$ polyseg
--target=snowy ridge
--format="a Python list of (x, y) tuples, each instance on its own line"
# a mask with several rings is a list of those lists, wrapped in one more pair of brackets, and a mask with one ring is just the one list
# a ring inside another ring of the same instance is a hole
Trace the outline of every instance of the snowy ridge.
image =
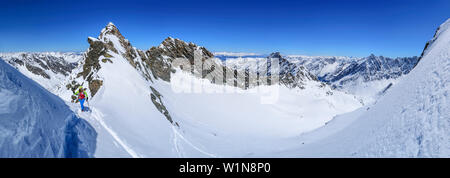
[(0, 95), (2, 99), (0, 102), (0, 157), (93, 157), (96, 146), (96, 131), (84, 120), (76, 116), (61, 99), (47, 91), (39, 85), (16, 70), (0, 59)]

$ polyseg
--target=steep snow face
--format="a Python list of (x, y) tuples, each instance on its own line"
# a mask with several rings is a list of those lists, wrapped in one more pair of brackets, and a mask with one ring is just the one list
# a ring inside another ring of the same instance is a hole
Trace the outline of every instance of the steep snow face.
[(346, 115), (342, 115), (326, 126), (318, 130), (300, 137), (298, 141), (306, 143), (304, 145), (280, 154), (285, 156), (318, 157), (450, 157), (450, 80), (450, 20), (447, 20), (438, 30), (433, 41), (428, 47), (419, 63), (411, 72), (395, 85), (374, 105)]
[(92, 157), (96, 148), (96, 131), (85, 121), (77, 117), (61, 99), (47, 91), (38, 84), (28, 78), (7, 64), (2, 60), (0, 60), (0, 96), (3, 100), (0, 100), (0, 157)]
[(54, 93), (62, 88), (64, 88), (63, 83), (66, 79), (73, 69), (77, 67), (78, 63), (83, 57), (81, 53), (76, 53), (70, 52), (66, 53), (54, 52), (44, 52), (36, 53), (19, 52), (15, 53), (0, 53), (0, 57), (15, 68), (28, 77), (32, 79), (41, 85), (48, 90)]

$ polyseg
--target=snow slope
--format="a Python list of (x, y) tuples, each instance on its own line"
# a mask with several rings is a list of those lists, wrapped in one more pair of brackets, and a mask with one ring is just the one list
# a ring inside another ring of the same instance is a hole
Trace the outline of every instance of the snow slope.
[(450, 157), (450, 99), (449, 95), (450, 87), (450, 19), (441, 25), (432, 44), (428, 48), (418, 64), (411, 72), (395, 85), (374, 105), (345, 115), (339, 116), (326, 126), (310, 133), (301, 136), (296, 140), (305, 144), (274, 155), (279, 156), (318, 157)]
[[(352, 111), (361, 106), (352, 96), (339, 93), (329, 96), (311, 84), (307, 84), (305, 89), (290, 89), (282, 85), (264, 86), (247, 90), (243, 90), (236, 87), (215, 85), (204, 79), (200, 79), (178, 70), (170, 84), (158, 80), (154, 86), (164, 97), (165, 104), (172, 116), (180, 124), (179, 141), (178, 146), (182, 156), (187, 157), (193, 157), (200, 156), (185, 150), (195, 148), (201, 148), (202, 152), (207, 153), (201, 156), (230, 157), (246, 157), (267, 152), (272, 152), (296, 143), (286, 141), (299, 134), (313, 130), (324, 125), (336, 115)], [(174, 81), (185, 80), (195, 86), (201, 86), (199, 92), (175, 92), (180, 88), (190, 87)], [(261, 99), (270, 94), (263, 91), (279, 91), (278, 99), (274, 103), (268, 104), (261, 103)]]
[(0, 100), (0, 157), (92, 157), (96, 146), (96, 132), (86, 121), (76, 116), (62, 100), (49, 92), (36, 83), (13, 68), (2, 60), (0, 60), (0, 96), (3, 100)]

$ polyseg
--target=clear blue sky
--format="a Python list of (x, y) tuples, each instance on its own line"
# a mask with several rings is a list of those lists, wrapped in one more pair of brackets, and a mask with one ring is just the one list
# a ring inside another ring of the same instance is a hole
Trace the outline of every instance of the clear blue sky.
[(322, 0), (290, 1), (277, 0), (269, 1), (262, 0), (254, 1), (235, 0), (219, 1), (212, 0), (208, 1), (187, 0), (183, 1), (166, 0), (150, 1), (116, 1), (112, 0), (91, 2), (82, 0), (62, 1), (14, 0), (0, 0), (0, 52), (29, 51), (85, 51), (88, 47), (87, 36), (97, 37), (101, 29), (110, 21), (114, 23), (122, 33), (137, 48), (146, 49), (157, 45), (168, 36), (170, 36), (201, 45), (212, 51), (251, 52), (266, 54), (277, 50), (285, 54), (360, 56), (367, 56), (372, 53), (391, 57), (420, 55), (425, 44), (433, 35), (438, 26), (450, 17), (450, 0), (344, 0), (326, 1)]

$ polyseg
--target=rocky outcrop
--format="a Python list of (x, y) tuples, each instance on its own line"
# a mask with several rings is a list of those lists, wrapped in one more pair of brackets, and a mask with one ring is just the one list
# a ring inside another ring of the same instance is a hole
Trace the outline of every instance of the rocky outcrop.
[[(102, 81), (96, 77), (96, 72), (98, 72), (101, 67), (99, 58), (102, 56), (108, 55), (105, 44), (103, 42), (93, 38), (88, 38), (88, 42), (90, 46), (88, 50), (84, 56), (84, 61), (82, 61), (82, 70), (75, 76), (78, 78), (82, 78), (87, 84), (90, 90), (90, 93), (92, 97), (95, 95), (102, 84)], [(85, 83), (79, 83), (75, 80), (73, 80), (66, 85), (67, 89), (70, 89), (73, 93), (77, 90), (79, 86), (83, 86)]]
[(151, 98), (152, 102), (159, 112), (161, 112), (166, 118), (170, 123), (178, 127), (179, 127), (179, 125), (178, 123), (173, 121), (172, 117), (170, 116), (169, 112), (166, 107), (165, 107), (161, 98), (162, 96), (156, 89), (150, 86), (150, 88), (152, 92), (150, 96), (151, 96)]
[[(220, 60), (214, 58), (214, 55), (205, 48), (196, 45), (192, 43), (187, 43), (181, 40), (169, 37), (162, 42), (158, 47), (153, 47), (146, 51), (146, 55), (149, 58), (146, 61), (152, 72), (154, 78), (170, 81), (170, 75), (174, 72), (176, 67), (172, 66), (172, 61), (177, 58), (185, 59), (192, 66), (189, 66), (190, 71), (187, 71), (200, 78), (204, 78), (208, 79), (213, 83), (228, 85), (245, 89), (252, 88), (259, 85), (272, 84), (279, 81), (272, 80), (268, 71), (271, 66), (268, 64), (264, 64), (261, 66), (262, 70), (257, 72), (246, 69), (239, 68), (236, 66), (228, 66)], [(298, 87), (302, 89), (303, 82), (307, 80), (318, 80), (315, 76), (310, 73), (303, 67), (291, 63), (280, 55), (280, 53), (272, 53), (267, 59), (275, 58), (279, 60), (280, 70), (277, 70), (280, 78), (280, 83), (292, 88)], [(184, 71), (189, 70), (185, 68)]]
[(307, 81), (311, 80), (319, 82), (316, 76), (311, 73), (307, 71), (305, 67), (301, 65), (297, 65), (288, 61), (286, 58), (282, 57), (280, 53), (276, 52), (271, 54), (267, 57), (270, 59), (278, 59), (279, 63), (279, 72), (278, 70), (279, 78), (279, 82), (289, 88), (297, 88), (303, 89), (306, 81)]
[(28, 70), (29, 71), (36, 75), (42, 76), (43, 77), (47, 79), (50, 79), (50, 77), (47, 73), (46, 74), (44, 70), (40, 68), (29, 64), (25, 64), (25, 65)]
[[(129, 61), (132, 66), (136, 68), (136, 64), (134, 59), (138, 57), (138, 52), (131, 44), (120, 32), (116, 26), (112, 23), (109, 23), (102, 31), (98, 38), (100, 40), (105, 43), (104, 44), (106, 49), (111, 51), (117, 54), (121, 54), (122, 55)], [(120, 46), (114, 46), (113, 40), (112, 42), (110, 37), (114, 37), (118, 39), (119, 43)], [(124, 51), (119, 51), (121, 47), (123, 47)]]
[(423, 57), (428, 50), (429, 46), (431, 46), (436, 39), (440, 30), (441, 27), (438, 27), (436, 30), (434, 35), (432, 39), (428, 41), (427, 41), (421, 54), (419, 58), (418, 57), (418, 61), (414, 66), (414, 68), (417, 64)]
[[(200, 57), (202, 62), (209, 60), (213, 58), (213, 54), (203, 47), (198, 46), (192, 43), (187, 43), (178, 39), (168, 37), (157, 47), (153, 47), (145, 52), (149, 59), (145, 61), (149, 66), (154, 76), (157, 80), (159, 78), (166, 81), (170, 81), (171, 73), (175, 71), (172, 67), (172, 61), (177, 58), (182, 58), (188, 61), (189, 64), (194, 65), (195, 52), (197, 51)], [(199, 68), (197, 67), (192, 67), (193, 71), (190, 72), (195, 72), (194, 70)], [(199, 73), (204, 73), (200, 71), (196, 71)]]
[[(288, 87), (289, 88), (298, 88), (303, 89), (307, 81), (312, 81), (320, 83), (315, 75), (310, 72), (302, 65), (292, 62), (278, 52), (275, 52), (265, 57), (260, 57), (262, 56), (243, 58), (237, 57), (223, 61), (224, 65), (226, 65), (227, 71), (233, 75), (228, 75), (227, 81), (232, 81), (227, 84), (235, 86), (245, 89), (247, 89), (262, 85), (269, 85), (280, 84)], [(277, 65), (271, 64), (278, 61)]]

